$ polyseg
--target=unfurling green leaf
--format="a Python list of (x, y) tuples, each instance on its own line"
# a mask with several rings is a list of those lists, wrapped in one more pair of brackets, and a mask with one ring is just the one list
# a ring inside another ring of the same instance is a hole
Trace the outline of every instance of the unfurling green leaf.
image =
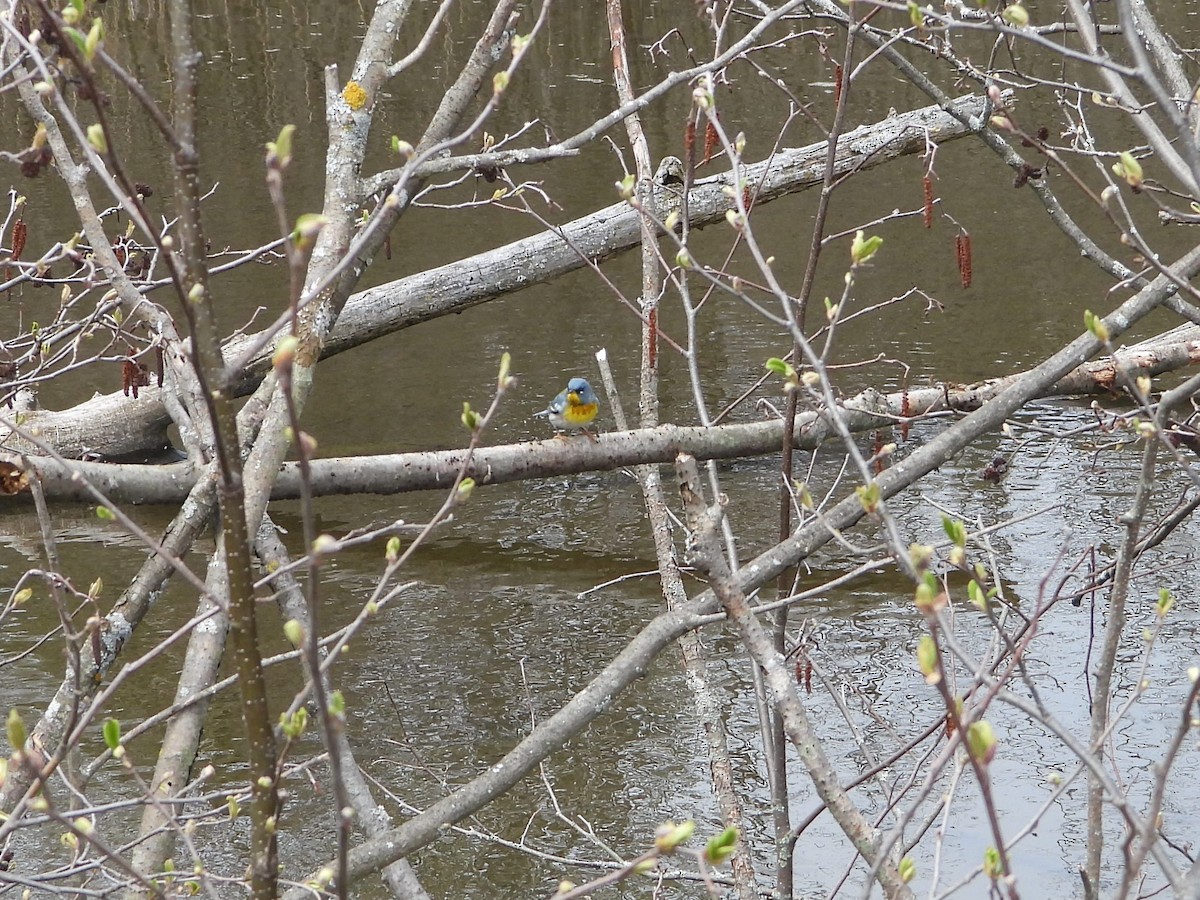
[(102, 732), (105, 744), (109, 750), (115, 751), (120, 744), (121, 729), (119, 720), (115, 718), (110, 717), (105, 719), (102, 725)]
[(1084, 321), (1086, 329), (1095, 337), (1100, 340), (1107, 343), (1111, 337), (1107, 327), (1102, 318), (1089, 310), (1085, 310), (1084, 315)]
[(789, 363), (782, 359), (773, 357), (768, 359), (764, 365), (767, 370), (785, 377), (792, 378), (795, 374), (795, 370)]
[(464, 426), (469, 430), (474, 431), (478, 429), (482, 421), (482, 417), (477, 412), (473, 410), (469, 402), (463, 401), (463, 411), (461, 415), (461, 420)]
[(666, 854), (674, 852), (677, 847), (691, 837), (695, 829), (695, 823), (691, 819), (678, 824), (671, 821), (665, 822), (658, 827), (655, 838), (655, 849), (660, 853)]
[(300, 647), (304, 640), (305, 635), (302, 624), (297, 619), (290, 619), (284, 623), (283, 629), (286, 637), (293, 647)]
[(334, 715), (341, 717), (345, 715), (346, 705), (343, 693), (339, 690), (334, 690), (330, 696), (329, 701), (328, 711)]
[(304, 732), (308, 722), (308, 714), (306, 708), (302, 706), (290, 714), (286, 711), (280, 714), (280, 729), (289, 740), (297, 740)]
[(922, 577), (915, 590), (914, 602), (918, 609), (923, 613), (928, 615), (935, 614), (946, 606), (948, 598), (936, 576), (932, 571), (926, 571)]
[(972, 579), (968, 584), (968, 596), (971, 603), (983, 612), (987, 607), (987, 597), (981, 585), (976, 580)]
[(731, 857), (735, 851), (739, 833), (737, 828), (732, 826), (708, 840), (705, 850), (705, 858), (712, 866), (720, 865)]
[(338, 541), (331, 535), (324, 533), (319, 535), (313, 540), (312, 549), (313, 556), (326, 556), (336, 551), (338, 547)]
[(790, 363), (783, 359), (772, 357), (767, 360), (764, 365), (768, 371), (783, 378), (787, 387), (792, 388), (798, 387), (799, 383), (799, 377), (797, 371)]
[(279, 340), (272, 356), (272, 364), (274, 369), (279, 370), (291, 366), (300, 345), (299, 339), (293, 335), (287, 335)]
[(306, 252), (312, 248), (322, 229), (329, 223), (329, 219), (322, 214), (312, 213), (307, 213), (299, 216), (291, 236), (293, 242), (299, 250)]
[(1124, 151), (1119, 154), (1119, 161), (1112, 166), (1112, 171), (1132, 188), (1140, 189), (1144, 181), (1143, 169), (1137, 159), (1129, 151)]
[(938, 665), (938, 650), (935, 642), (931, 635), (923, 634), (918, 642), (917, 655), (919, 667), (927, 683), (933, 685), (940, 681), (940, 673)]
[(6, 721), (7, 739), (13, 750), (18, 752), (22, 750), (27, 738), (26, 728), (22, 717), (17, 709), (11, 708)]
[(815, 504), (810, 490), (805, 482), (796, 482), (795, 487), (797, 498), (802, 508), (809, 510), (814, 509)]
[(949, 539), (958, 547), (965, 547), (966, 539), (967, 535), (964, 523), (958, 519), (943, 515), (941, 520), (943, 529)]
[(862, 230), (858, 230), (852, 242), (851, 249), (852, 263), (857, 266), (870, 260), (882, 246), (883, 238), (877, 235), (867, 238)]
[(476, 486), (476, 482), (473, 478), (467, 477), (462, 480), (459, 485), (457, 491), (457, 498), (460, 502), (464, 502), (469, 499)]
[(497, 381), (498, 388), (501, 390), (507, 389), (513, 385), (514, 381), (510, 374), (511, 368), (511, 354), (507, 351), (503, 351), (501, 358)]
[(98, 123), (87, 126), (86, 134), (89, 145), (98, 153), (102, 155), (108, 153), (108, 144), (103, 126)]
[(1169, 590), (1164, 588), (1159, 590), (1159, 595), (1156, 607), (1156, 612), (1160, 619), (1164, 619), (1173, 607), (1174, 603), (1174, 599)]
[(1007, 6), (1002, 13), (1002, 18), (1009, 24), (1015, 27), (1023, 27), (1029, 24), (1029, 15), (1025, 7), (1018, 3)]
[(266, 164), (270, 167), (284, 169), (289, 165), (292, 157), (292, 142), (296, 127), (293, 123), (282, 127), (277, 139), (272, 142), (267, 142)]
[(397, 136), (393, 135), (391, 139), (391, 145), (392, 151), (407, 160), (411, 158), (415, 153), (415, 149), (411, 143), (401, 139)]
[(985, 720), (979, 720), (971, 723), (967, 730), (967, 746), (972, 757), (982, 764), (990, 763), (994, 756), (997, 740), (990, 724)]
[(998, 850), (994, 847), (989, 847), (985, 850), (983, 868), (986, 877), (994, 881), (1004, 875), (1001, 857)]
[(84, 49), (84, 55), (90, 63), (94, 58), (96, 53), (99, 48), (104, 36), (104, 28), (102, 19), (98, 16), (93, 19), (91, 28), (85, 40)]
[(856, 487), (855, 492), (865, 512), (869, 514), (874, 513), (877, 509), (881, 499), (881, 491), (877, 482), (873, 481), (868, 485)]

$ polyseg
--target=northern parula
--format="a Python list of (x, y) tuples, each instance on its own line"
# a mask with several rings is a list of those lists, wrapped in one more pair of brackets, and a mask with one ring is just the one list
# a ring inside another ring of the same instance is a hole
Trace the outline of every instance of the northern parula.
[(557, 432), (579, 430), (586, 430), (586, 426), (596, 418), (599, 406), (597, 397), (586, 379), (579, 377), (573, 377), (569, 381), (566, 389), (557, 395), (543, 411), (536, 413), (535, 417), (547, 417)]

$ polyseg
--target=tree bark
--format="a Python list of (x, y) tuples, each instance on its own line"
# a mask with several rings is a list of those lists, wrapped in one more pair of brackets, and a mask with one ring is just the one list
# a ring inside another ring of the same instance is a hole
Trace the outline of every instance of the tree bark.
[[(708, 427), (663, 425), (656, 428), (600, 434), (597, 440), (549, 440), (476, 448), (468, 474), (482, 485), (616, 469), (646, 463), (670, 463), (680, 451), (702, 459), (726, 459), (767, 455), (777, 452), (782, 441), (783, 421), (774, 420)], [(38, 473), (48, 498), (93, 501), (88, 483), (115, 503), (176, 503), (186, 497), (197, 475), (188, 462), (154, 465), (83, 462), (0, 453), (0, 461)], [(464, 449), (312, 460), (310, 467), (314, 496), (363, 493), (387, 494), (445, 489), (452, 483), (467, 456)], [(1200, 326), (1184, 325), (1106, 357), (1080, 365), (1036, 394), (1037, 398), (1119, 393), (1124, 380), (1200, 364)], [(886, 427), (936, 414), (974, 411), (1030, 375), (1029, 371), (964, 387), (927, 387), (883, 395), (872, 389), (845, 402), (840, 411), (849, 430), (859, 432)], [(799, 449), (813, 449), (833, 436), (825, 415), (810, 411), (797, 416), (792, 444)], [(272, 499), (296, 499), (300, 492), (298, 464), (285, 462), (272, 491)]]
[[(349, 298), (319, 352), (323, 359), (411, 326), (454, 313), (616, 255), (637, 245), (640, 239), (639, 213), (622, 201), (557, 228), (484, 253), (357, 293)], [(39, 433), (40, 439), (62, 455), (72, 458), (117, 457), (166, 447), (170, 422), (157, 387), (147, 387), (135, 401), (116, 393), (95, 397), (64, 411), (35, 410), (22, 416), (22, 429)], [(835, 163), (837, 175), (873, 167), (903, 155), (925, 151), (926, 141), (943, 142), (968, 135), (967, 127), (937, 106), (928, 106), (855, 129), (841, 138)], [(745, 167), (746, 176), (756, 187), (757, 205), (822, 183), (827, 149), (824, 142), (780, 152), (768, 160)], [(232, 339), (225, 345), (225, 357), (239, 372), (235, 390), (247, 393), (269, 369), (274, 339), (262, 332)], [(691, 228), (722, 221), (732, 203), (725, 193), (727, 175), (697, 181), (687, 198)], [(964, 119), (979, 115), (984, 109), (984, 98), (971, 94), (955, 100), (953, 107)], [(19, 434), (6, 434), (12, 427), (0, 416), (0, 437), (10, 449), (39, 452)]]

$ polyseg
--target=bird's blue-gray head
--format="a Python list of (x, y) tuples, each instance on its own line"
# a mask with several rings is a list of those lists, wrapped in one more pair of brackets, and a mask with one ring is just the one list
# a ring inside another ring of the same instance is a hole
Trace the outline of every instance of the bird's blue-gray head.
[(582, 394), (591, 390), (591, 388), (587, 380), (581, 377), (574, 377), (570, 379), (567, 387), (568, 391)]

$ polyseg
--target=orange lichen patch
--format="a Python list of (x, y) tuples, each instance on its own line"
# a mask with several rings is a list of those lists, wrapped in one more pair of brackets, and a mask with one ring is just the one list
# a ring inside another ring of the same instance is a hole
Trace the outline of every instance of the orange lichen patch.
[(342, 97), (350, 108), (354, 111), (359, 111), (366, 105), (367, 95), (363, 87), (357, 82), (352, 80), (346, 84), (342, 92)]

